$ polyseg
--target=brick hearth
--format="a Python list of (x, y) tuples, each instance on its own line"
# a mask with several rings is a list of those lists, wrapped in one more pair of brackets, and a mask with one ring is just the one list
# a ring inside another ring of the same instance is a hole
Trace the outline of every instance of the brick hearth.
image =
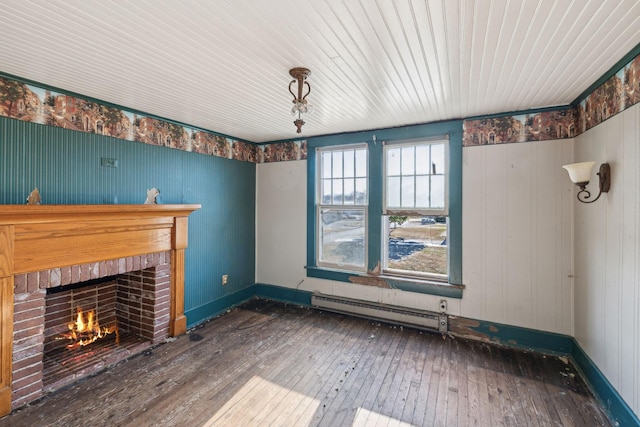
[[(116, 275), (119, 288), (118, 296), (125, 320), (126, 328), (131, 332), (144, 338), (148, 346), (165, 340), (169, 335), (170, 311), (171, 306), (170, 283), (170, 252), (163, 252), (136, 256), (15, 275), (14, 284), (13, 385), (12, 407), (16, 408), (42, 396), (52, 386), (45, 387), (43, 380), (43, 355), (45, 348), (45, 297), (48, 289)], [(77, 373), (61, 382), (56, 382), (54, 386), (59, 386), (96, 371), (108, 365), (143, 350), (146, 346), (135, 346), (117, 352), (117, 357), (108, 357)]]

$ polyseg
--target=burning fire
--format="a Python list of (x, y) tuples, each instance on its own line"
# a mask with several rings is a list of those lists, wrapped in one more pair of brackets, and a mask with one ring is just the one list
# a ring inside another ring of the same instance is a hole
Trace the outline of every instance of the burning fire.
[(116, 344), (119, 341), (117, 326), (107, 327), (100, 327), (100, 326), (93, 310), (88, 311), (86, 314), (78, 307), (76, 321), (68, 323), (69, 333), (63, 334), (66, 338), (74, 341), (66, 346), (68, 347), (66, 348), (73, 349), (90, 344), (113, 333), (116, 333)]

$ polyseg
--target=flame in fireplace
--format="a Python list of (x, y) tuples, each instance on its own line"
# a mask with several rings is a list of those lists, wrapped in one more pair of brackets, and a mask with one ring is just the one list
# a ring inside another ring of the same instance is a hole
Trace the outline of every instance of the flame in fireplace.
[(78, 348), (92, 343), (111, 334), (116, 333), (116, 344), (118, 341), (118, 333), (117, 326), (107, 327), (101, 327), (97, 319), (93, 310), (91, 310), (85, 313), (79, 308), (78, 308), (75, 322), (68, 323), (69, 333), (63, 335), (74, 342), (67, 345), (67, 348), (72, 349)]

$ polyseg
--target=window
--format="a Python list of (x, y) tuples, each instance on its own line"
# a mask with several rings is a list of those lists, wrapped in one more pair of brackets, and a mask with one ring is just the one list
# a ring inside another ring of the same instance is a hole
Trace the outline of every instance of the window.
[(367, 149), (365, 145), (318, 150), (319, 169), (317, 214), (318, 222), (318, 265), (337, 268), (344, 268), (364, 271), (366, 267), (366, 258), (367, 236), (366, 230), (367, 218), (367, 173)]
[(307, 276), (350, 283), (365, 283), (397, 289), (456, 298), (462, 297), (462, 152), (462, 121), (451, 121), (374, 131), (316, 137), (308, 139), (307, 210)]
[(384, 170), (384, 204), (382, 224), (382, 239), (383, 243), (382, 266), (384, 272), (400, 275), (413, 275), (438, 280), (447, 280), (448, 271), (447, 236), (448, 192), (447, 179), (448, 145), (447, 140), (385, 144), (383, 152)]

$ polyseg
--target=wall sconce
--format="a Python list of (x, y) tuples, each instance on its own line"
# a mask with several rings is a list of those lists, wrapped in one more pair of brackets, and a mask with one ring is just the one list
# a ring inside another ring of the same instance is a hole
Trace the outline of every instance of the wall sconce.
[(571, 181), (581, 188), (577, 195), (579, 202), (588, 203), (596, 202), (602, 193), (607, 193), (610, 188), (610, 167), (608, 163), (601, 164), (598, 174), (599, 178), (599, 194), (594, 200), (587, 200), (591, 197), (591, 193), (586, 188), (590, 180), (593, 166), (596, 162), (590, 161), (588, 162), (584, 162), (565, 165), (562, 167), (567, 170)]
[[(306, 99), (311, 90), (310, 85), (306, 80), (311, 73), (309, 69), (300, 67), (290, 69), (289, 74), (294, 78), (289, 85), (289, 91), (293, 97), (293, 103), (294, 105), (291, 110), (292, 115), (297, 117), (294, 123), (297, 128), (297, 133), (301, 133), (301, 127), (306, 123), (302, 119), (302, 114), (309, 114), (313, 112), (313, 106), (309, 104)], [(292, 90), (292, 85), (297, 82), (297, 95)], [(303, 87), (307, 86), (307, 92), (303, 95)]]

